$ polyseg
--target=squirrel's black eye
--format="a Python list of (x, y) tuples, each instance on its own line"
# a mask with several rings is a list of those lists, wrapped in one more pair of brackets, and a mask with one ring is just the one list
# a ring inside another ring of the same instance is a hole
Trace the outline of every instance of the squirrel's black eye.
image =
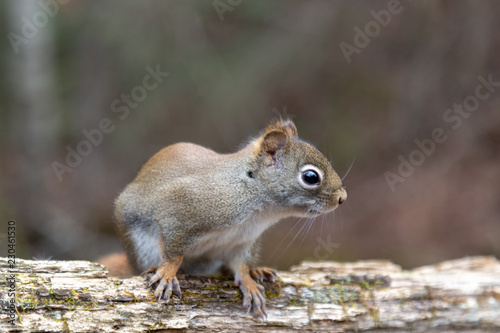
[(318, 185), (320, 182), (320, 178), (316, 171), (312, 170), (306, 170), (302, 172), (302, 179), (306, 184), (311, 185)]
[(323, 172), (316, 166), (312, 164), (306, 164), (301, 167), (299, 172), (297, 176), (297, 180), (302, 187), (307, 190), (314, 190), (318, 188), (321, 184), (323, 180)]

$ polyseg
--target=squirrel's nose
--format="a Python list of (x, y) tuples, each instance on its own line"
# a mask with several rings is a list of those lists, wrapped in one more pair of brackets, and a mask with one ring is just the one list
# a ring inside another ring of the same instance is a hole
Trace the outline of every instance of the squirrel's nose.
[(341, 204), (345, 202), (347, 198), (347, 192), (344, 186), (341, 190), (341, 192), (339, 198), (339, 204)]

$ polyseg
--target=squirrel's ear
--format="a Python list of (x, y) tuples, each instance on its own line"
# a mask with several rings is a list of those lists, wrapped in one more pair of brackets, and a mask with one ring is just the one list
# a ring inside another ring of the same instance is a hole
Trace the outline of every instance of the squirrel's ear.
[(261, 147), (262, 151), (272, 156), (273, 156), (281, 149), (285, 147), (289, 140), (288, 132), (282, 130), (276, 129), (272, 129), (267, 131), (264, 135), (262, 140)]
[(297, 129), (295, 125), (291, 119), (284, 119), (286, 120), (281, 120), (279, 121), (275, 124), (272, 126), (279, 127), (285, 129), (289, 136), (298, 138), (298, 133)]
[(289, 143), (291, 137), (297, 137), (297, 130), (294, 124), (291, 120), (280, 120), (272, 124), (267, 127), (265, 132), (262, 136), (259, 143), (259, 153), (267, 156), (266, 161), (267, 166), (274, 165), (279, 165), (279, 161), (277, 161), (276, 157), (276, 153), (281, 150), (285, 148)]

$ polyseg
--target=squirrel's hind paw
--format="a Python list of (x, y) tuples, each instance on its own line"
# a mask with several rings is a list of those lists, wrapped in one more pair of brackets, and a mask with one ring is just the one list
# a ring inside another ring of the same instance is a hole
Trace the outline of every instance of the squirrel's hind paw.
[(250, 274), (253, 279), (257, 282), (262, 283), (263, 281), (267, 281), (268, 282), (273, 283), (277, 280), (278, 276), (276, 270), (266, 267), (258, 267), (250, 270)]
[(247, 313), (251, 311), (253, 317), (259, 320), (263, 320), (267, 319), (266, 306), (265, 307), (266, 298), (264, 288), (263, 286), (258, 284), (254, 281), (249, 279), (246, 283), (241, 283), (239, 286), (241, 291), (243, 295), (243, 308), (248, 311)]
[(142, 276), (146, 276), (150, 275), (154, 273), (158, 270), (158, 266), (153, 266), (151, 267), (145, 271), (140, 274)]
[(149, 280), (149, 286), (150, 286), (158, 282), (158, 285), (155, 290), (154, 295), (159, 301), (163, 298), (167, 302), (170, 300), (172, 293), (180, 297), (183, 296), (182, 295), (179, 283), (175, 275), (171, 276), (165, 268), (154, 266), (141, 274), (144, 275), (154, 274)]

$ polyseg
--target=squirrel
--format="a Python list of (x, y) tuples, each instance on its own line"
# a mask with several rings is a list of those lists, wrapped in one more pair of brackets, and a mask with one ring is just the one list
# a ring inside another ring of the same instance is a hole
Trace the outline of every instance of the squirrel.
[(265, 280), (273, 282), (277, 277), (276, 271), (267, 267), (255, 268), (250, 267), (256, 256), (256, 241), (263, 232), (282, 218), (294, 216), (312, 218), (334, 210), (347, 199), (347, 193), (342, 181), (327, 158), (311, 144), (299, 138), (295, 124), (289, 119), (279, 119), (267, 127), (258, 138), (253, 139), (236, 153), (222, 154), (192, 143), (177, 143), (162, 149), (143, 166), (136, 177), (116, 199), (114, 214), (117, 229), (126, 251), (129, 263), (134, 272), (149, 275), (150, 286), (157, 283), (154, 293), (155, 298), (168, 301), (173, 294), (181, 297), (181, 290), (176, 275), (179, 270), (187, 274), (211, 274), (222, 269), (228, 270), (234, 274), (235, 285), (240, 287), (243, 297), (243, 307), (256, 317), (267, 318), (263, 285), (259, 284)]

